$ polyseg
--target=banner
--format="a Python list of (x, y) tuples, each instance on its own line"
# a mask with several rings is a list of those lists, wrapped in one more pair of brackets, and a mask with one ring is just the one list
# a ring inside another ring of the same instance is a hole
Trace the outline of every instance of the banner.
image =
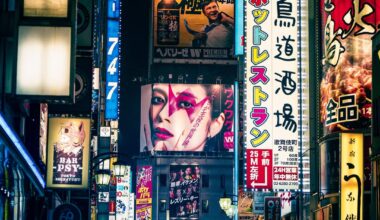
[(170, 188), (169, 195), (170, 201), (169, 205), (170, 219), (183, 219), (185, 218), (198, 219), (199, 215), (199, 200), (200, 178), (200, 167), (197, 165), (171, 165), (170, 168)]
[(204, 0), (196, 1), (174, 0), (153, 0), (154, 7), (153, 34), (154, 38), (153, 61), (156, 63), (167, 62), (174, 63), (219, 63), (223, 64), (236, 63), (234, 59), (233, 45), (234, 41), (234, 0)]
[[(128, 219), (130, 210), (131, 203), (130, 205), (131, 189), (132, 182), (131, 173), (131, 169), (128, 165), (127, 170), (125, 175), (120, 177), (116, 177), (117, 181), (116, 190), (116, 220), (123, 220)], [(132, 200), (132, 207), (134, 204), (134, 200)]]
[(297, 190), (299, 181), (298, 174), (299, 133), (300, 107), (300, 94), (301, 86), (299, 82), (300, 76), (298, 64), (298, 33), (297, 29), (299, 21), (297, 16), (298, 6), (298, 1), (282, 0), (284, 1), (246, 1), (246, 41), (245, 92), (245, 119), (246, 123), (245, 130), (245, 170), (247, 178), (245, 182), (245, 189)]
[(379, 19), (376, 22), (376, 17), (380, 17), (376, 11), (376, 7), (375, 0), (347, 0), (343, 1), (333, 0), (320, 0), (322, 19), (322, 54), (323, 76), (320, 86), (320, 120), (324, 128), (324, 135), (334, 132), (369, 128), (371, 126), (372, 108), (372, 102), (371, 98), (372, 88), (372, 44), (371, 37), (376, 33), (376, 24), (380, 24)]
[(233, 137), (234, 103), (234, 90), (232, 85), (210, 84), (151, 84), (142, 87), (141, 96), (141, 115), (140, 138), (140, 151), (143, 152), (152, 150), (161, 151), (233, 151)]
[(136, 220), (141, 220), (152, 219), (152, 166), (137, 166), (137, 170), (136, 191)]
[(120, 53), (119, 49), (120, 45), (119, 35), (120, 31), (120, 0), (107, 0), (107, 33), (105, 47), (106, 48), (105, 55), (106, 65), (105, 69), (106, 73), (106, 89), (105, 112), (104, 119), (111, 119), (115, 120), (118, 119), (119, 107), (119, 92), (120, 84), (119, 86), (120, 64)]
[(341, 171), (340, 176), (340, 220), (353, 219), (360, 220), (364, 219), (363, 216), (364, 178), (364, 174), (363, 173), (364, 169), (363, 162), (364, 164), (363, 149), (363, 145), (364, 141), (363, 134), (355, 133), (340, 133), (340, 140), (341, 160), (340, 167)]
[(48, 147), (47, 183), (47, 187), (54, 188), (87, 188), (88, 182), (89, 159), (90, 129), (90, 119), (82, 118), (49, 118)]

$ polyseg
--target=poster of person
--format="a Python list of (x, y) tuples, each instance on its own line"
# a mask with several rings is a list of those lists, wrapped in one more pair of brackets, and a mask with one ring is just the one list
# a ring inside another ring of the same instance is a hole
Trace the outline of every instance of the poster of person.
[(371, 98), (372, 88), (372, 46), (371, 37), (375, 34), (377, 26), (380, 22), (375, 19), (379, 17), (374, 0), (346, 0), (343, 2), (336, 0), (320, 1), (322, 18), (322, 56), (323, 74), (320, 86), (320, 120), (324, 128), (324, 135), (336, 132), (369, 128), (371, 126), (372, 108), (372, 102)]
[(199, 199), (200, 177), (200, 169), (199, 165), (171, 165), (170, 168), (170, 176), (169, 205), (170, 219), (182, 219), (186, 218), (197, 219), (199, 216)]
[(136, 175), (137, 175), (136, 182), (136, 219), (139, 220), (151, 220), (152, 218), (152, 166), (137, 166), (137, 170)]
[(152, 151), (233, 151), (234, 90), (232, 85), (212, 84), (150, 84), (142, 87), (141, 96), (141, 114), (140, 137), (140, 152)]
[(186, 59), (186, 62), (195, 63), (206, 62), (209, 60), (223, 64), (236, 62), (233, 57), (234, 29), (234, 1), (230, 0), (202, 0), (198, 1), (176, 0), (153, 0), (154, 14), (153, 27), (154, 44), (153, 55), (155, 63), (166, 62), (182, 62)]
[(90, 119), (84, 118), (61, 118), (49, 118), (48, 131), (48, 155), (47, 178), (47, 186), (54, 188), (87, 188), (88, 182), (89, 157), (90, 131)]

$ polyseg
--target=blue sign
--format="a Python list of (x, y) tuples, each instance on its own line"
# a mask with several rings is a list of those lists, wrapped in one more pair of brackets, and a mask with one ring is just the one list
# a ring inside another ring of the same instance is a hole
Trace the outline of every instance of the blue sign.
[(108, 11), (107, 24), (106, 63), (106, 90), (105, 113), (105, 119), (118, 119), (119, 107), (119, 51), (120, 43), (119, 39), (120, 21), (120, 0), (108, 0)]
[(242, 0), (235, 0), (235, 45), (235, 54), (236, 56), (245, 54), (244, 53), (244, 24), (243, 26), (244, 20), (244, 1)]

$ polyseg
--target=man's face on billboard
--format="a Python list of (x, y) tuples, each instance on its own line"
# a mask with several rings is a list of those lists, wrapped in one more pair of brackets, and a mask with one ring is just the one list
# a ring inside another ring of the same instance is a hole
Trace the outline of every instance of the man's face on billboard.
[(152, 126), (152, 138), (154, 146), (156, 150), (181, 151), (202, 151), (206, 141), (211, 121), (211, 105), (205, 87), (198, 85), (193, 85), (179, 84), (175, 85), (165, 84), (154, 84), (152, 92), (152, 96), (150, 108), (150, 118)]
[(212, 21), (216, 21), (218, 18), (219, 12), (219, 8), (216, 2), (210, 2), (208, 5), (204, 6), (203, 11), (204, 14), (207, 18), (208, 16), (208, 19)]

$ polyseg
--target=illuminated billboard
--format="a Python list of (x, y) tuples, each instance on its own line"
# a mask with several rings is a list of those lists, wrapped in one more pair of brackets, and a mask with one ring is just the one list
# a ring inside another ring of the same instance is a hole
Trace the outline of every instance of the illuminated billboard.
[(376, 13), (376, 6), (374, 0), (347, 0), (343, 2), (336, 0), (332, 0), (326, 1), (320, 1), (322, 18), (322, 56), (323, 74), (320, 86), (320, 120), (324, 128), (324, 135), (334, 132), (369, 128), (371, 124), (372, 110), (372, 102), (371, 98), (372, 88), (372, 45), (371, 38), (376, 32)]
[(120, 28), (120, 0), (107, 0), (107, 34), (106, 38), (107, 40), (105, 44), (106, 50), (105, 52), (106, 56), (106, 69), (105, 67), (106, 75), (106, 89), (105, 112), (105, 119), (111, 119), (115, 120), (118, 119), (119, 107), (119, 87), (120, 89), (119, 80), (120, 82), (119, 75), (120, 75), (119, 70), (120, 63), (119, 52), (120, 42), (119, 38)]
[(212, 84), (150, 84), (142, 87), (141, 92), (141, 115), (140, 138), (140, 152), (149, 151), (153, 149), (156, 151), (233, 151), (233, 126), (234, 114), (233, 110), (234, 106), (234, 90), (232, 85)]
[(170, 187), (169, 196), (170, 200), (169, 205), (170, 219), (198, 219), (199, 215), (199, 203), (200, 175), (201, 177), (200, 168), (198, 165), (170, 165)]
[(46, 103), (41, 103), (40, 106), (40, 119), (39, 138), (39, 155), (42, 162), (46, 165), (46, 148), (47, 136), (48, 118), (48, 104)]
[(154, 43), (153, 44), (153, 61), (156, 63), (166, 63), (170, 62), (183, 63), (220, 63), (224, 64), (237, 62), (233, 59), (234, 54), (233, 50), (234, 42), (234, 1), (210, 0), (190, 1), (168, 0), (153, 0), (154, 11), (153, 28)]
[(136, 192), (136, 220), (139, 220), (152, 219), (152, 180), (153, 170), (152, 166), (137, 166)]
[(90, 119), (84, 118), (49, 118), (48, 131), (48, 146), (47, 181), (47, 187), (52, 188), (87, 188), (88, 182), (90, 131)]
[(299, 135), (300, 125), (300, 93), (301, 87), (298, 60), (299, 51), (298, 46), (298, 33), (297, 29), (299, 24), (297, 13), (299, 5), (297, 1), (284, 0), (286, 1), (246, 1), (246, 34), (245, 91), (245, 140), (244, 165), (245, 171), (245, 189), (298, 190), (299, 178), (298, 160), (300, 141)]
[(364, 173), (363, 175), (364, 168), (363, 164), (364, 160), (363, 151), (363, 145), (364, 141), (363, 134), (357, 133), (341, 133), (340, 136), (341, 164), (340, 162), (340, 217), (341, 220), (350, 219), (363, 219), (363, 210), (364, 184)]

